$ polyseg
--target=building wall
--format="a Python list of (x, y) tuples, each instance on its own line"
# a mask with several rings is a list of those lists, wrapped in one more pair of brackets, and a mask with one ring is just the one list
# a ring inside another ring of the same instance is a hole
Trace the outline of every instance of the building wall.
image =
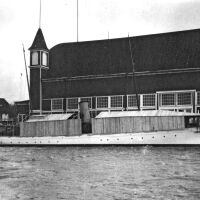
[[(200, 29), (194, 30), (160, 34), (108, 40), (73, 43), (67, 43), (59, 44), (50, 49), (49, 56), (49, 70), (42, 70), (42, 85), (43, 109), (46, 111), (52, 110), (52, 99), (62, 99), (62, 110), (66, 111), (67, 98), (79, 97), (87, 97), (92, 98), (92, 108), (96, 110), (96, 96), (103, 96), (122, 95), (124, 99), (122, 107), (126, 109), (127, 95), (136, 93), (133, 83), (132, 73), (133, 67), (131, 61), (131, 53), (134, 59), (135, 76), (137, 91), (140, 94), (156, 94), (158, 99), (157, 91), (183, 91), (192, 90), (197, 92), (200, 91), (200, 70), (199, 66), (200, 60)], [(39, 110), (40, 84), (39, 69), (34, 68), (30, 72), (30, 81), (32, 109)], [(193, 111), (196, 111), (197, 104), (195, 99), (197, 95), (195, 92), (193, 100)], [(130, 52), (129, 42), (131, 43), (132, 51)], [(157, 104), (155, 108), (160, 107)]]
[[(66, 80), (47, 82), (43, 82), (43, 99), (56, 98), (79, 97), (90, 96), (116, 95), (135, 94), (133, 79), (132, 77), (121, 77), (119, 78), (109, 78), (76, 80), (72, 80), (70, 81)], [(186, 72), (188, 73), (168, 74), (157, 75), (141, 76), (135, 76), (137, 87), (138, 93), (142, 94), (145, 93), (154, 93), (158, 91), (179, 90), (189, 90), (194, 89), (200, 92), (200, 72)]]

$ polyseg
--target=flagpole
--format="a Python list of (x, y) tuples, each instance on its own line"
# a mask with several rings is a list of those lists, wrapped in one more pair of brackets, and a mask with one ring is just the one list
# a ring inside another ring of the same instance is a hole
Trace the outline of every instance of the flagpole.
[(77, 1), (77, 43), (78, 41), (78, 33), (79, 29), (78, 31), (79, 26), (78, 28), (78, 21), (79, 23), (78, 18), (79, 17), (78, 14), (79, 14), (78, 11), (79, 11), (78, 8), (78, 0)]
[(40, 0), (40, 4), (39, 17), (39, 28), (41, 28), (41, 8), (42, 4), (41, 6), (41, 0)]

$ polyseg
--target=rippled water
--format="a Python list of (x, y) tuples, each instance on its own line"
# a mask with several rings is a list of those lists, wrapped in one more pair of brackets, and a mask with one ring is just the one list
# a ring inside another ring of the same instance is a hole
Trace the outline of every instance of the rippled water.
[(137, 199), (200, 199), (200, 148), (194, 147), (187, 148), (181, 147), (39, 147), (20, 148), (10, 147), (0, 147), (0, 200), (33, 199), (62, 199), (79, 200), (83, 199), (88, 200), (105, 199), (114, 200)]

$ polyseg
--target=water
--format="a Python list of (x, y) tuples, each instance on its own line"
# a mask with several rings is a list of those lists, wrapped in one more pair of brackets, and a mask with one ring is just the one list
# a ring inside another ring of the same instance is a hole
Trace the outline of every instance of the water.
[(93, 147), (31, 147), (27, 148), (5, 147), (0, 147), (0, 200), (14, 200), (18, 199), (27, 200), (31, 199), (40, 200), (54, 200), (58, 199), (81, 200), (104, 200), (102, 199), (115, 200), (144, 199), (188, 199), (200, 199), (200, 148), (194, 147)]

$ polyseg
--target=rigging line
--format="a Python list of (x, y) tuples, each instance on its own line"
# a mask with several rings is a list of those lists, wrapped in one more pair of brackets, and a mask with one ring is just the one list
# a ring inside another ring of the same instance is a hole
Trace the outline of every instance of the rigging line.
[(28, 75), (27, 66), (26, 62), (25, 51), (23, 43), (22, 42), (23, 50), (24, 60), (25, 66), (26, 76), (28, 89), (29, 99), (29, 107), (31, 113), (31, 102), (30, 91), (30, 87)]
[(139, 97), (137, 90), (135, 76), (135, 65), (132, 53), (132, 48), (130, 38), (128, 34), (129, 43), (129, 47), (131, 56), (132, 68), (133, 80), (132, 78), (133, 82), (133, 86), (135, 90), (136, 95), (136, 99), (138, 110), (140, 110), (140, 106)]

